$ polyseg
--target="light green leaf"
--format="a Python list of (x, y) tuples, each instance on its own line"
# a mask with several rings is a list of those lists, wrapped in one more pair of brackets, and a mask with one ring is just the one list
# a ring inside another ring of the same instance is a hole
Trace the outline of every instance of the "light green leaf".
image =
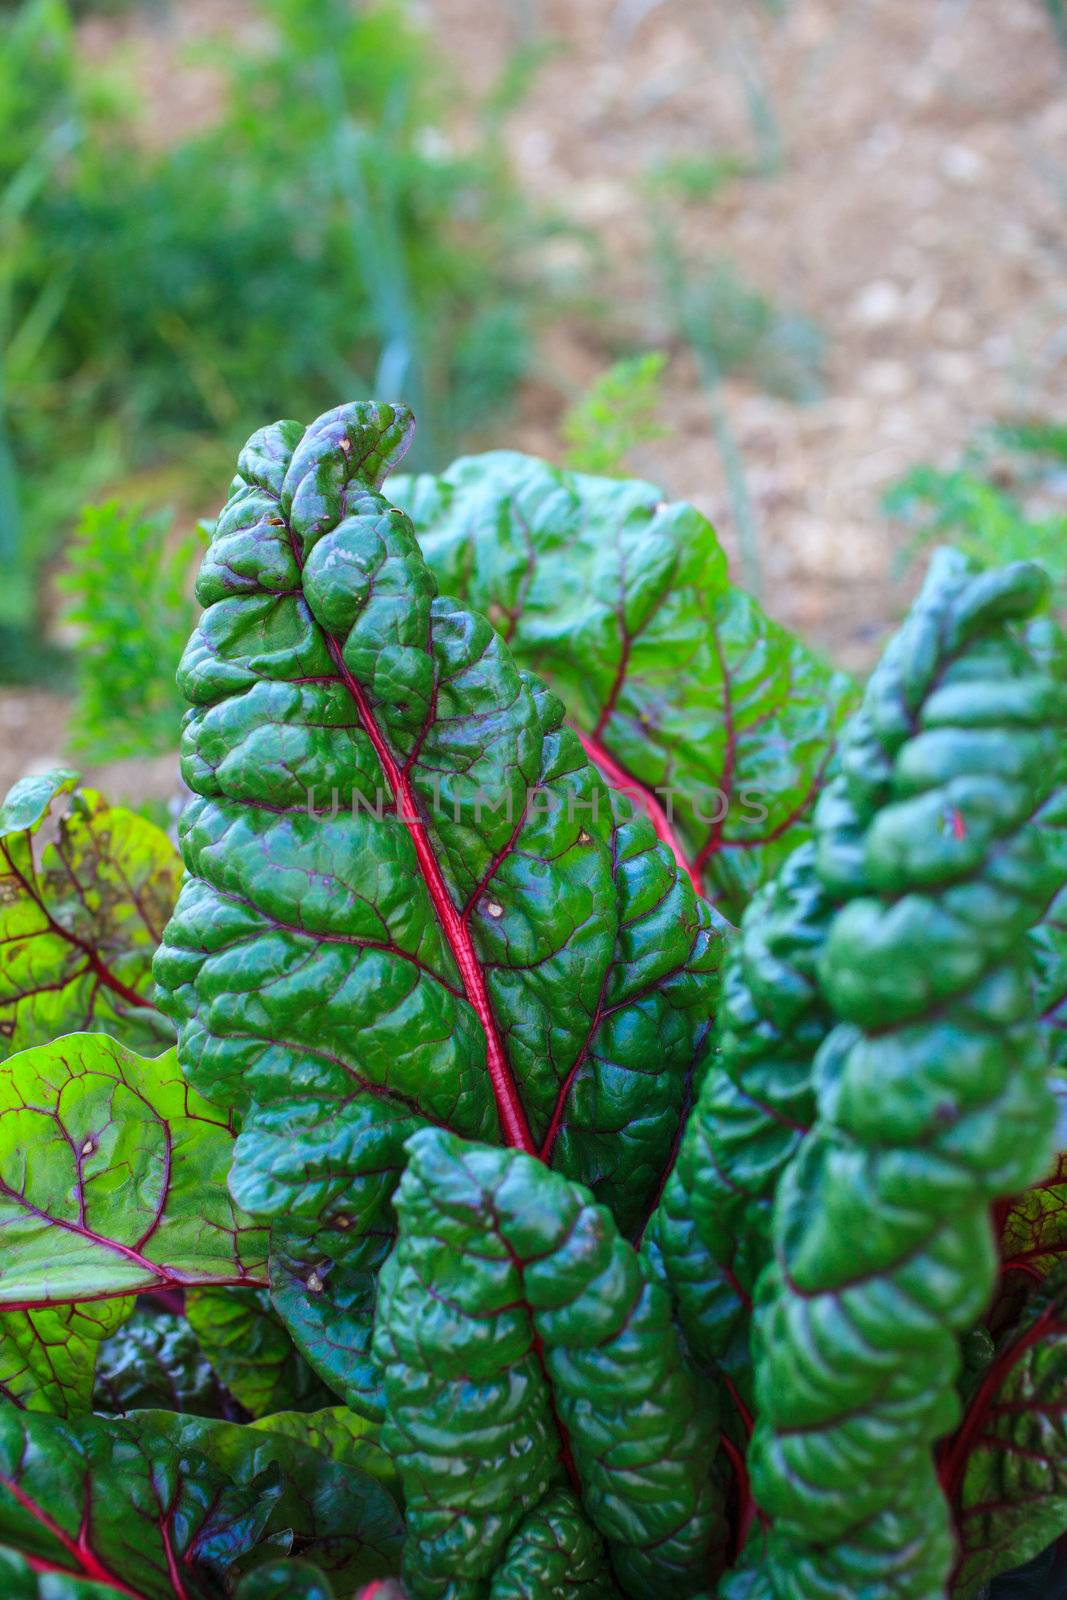
[(161, 1287), (264, 1281), (264, 1236), (233, 1204), (226, 1185), (234, 1138), (227, 1116), (210, 1106), (185, 1085), (174, 1053), (148, 1060), (100, 1034), (77, 1034), (13, 1056), (0, 1067), (0, 1310), (17, 1311), (113, 1298)]
[[(77, 787), (77, 774), (61, 769), (16, 783), (0, 809), (0, 1058), (78, 1030), (109, 1031), (133, 1048), (163, 1050), (173, 1039), (173, 1028), (154, 1007), (151, 961), (177, 897), (182, 862), (164, 832), (137, 814), (108, 804), (94, 791)], [(66, 810), (45, 839), (51, 811), (61, 797), (68, 797)]]
[(0, 1397), (24, 1409), (44, 1411), (63, 1416), (77, 1416), (91, 1410), (95, 1368), (99, 1347), (123, 1324), (133, 1308), (133, 1299), (125, 1297), (111, 1300), (43, 1307), (35, 1310), (0, 1312)]

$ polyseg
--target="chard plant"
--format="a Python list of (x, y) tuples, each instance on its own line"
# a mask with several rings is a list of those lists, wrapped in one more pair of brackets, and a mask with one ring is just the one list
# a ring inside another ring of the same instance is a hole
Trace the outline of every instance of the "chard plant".
[(947, 549), (860, 697), (730, 585), (712, 528), (647, 485), (568, 474), (510, 452), (465, 459), (441, 477), (385, 481), (412, 436), (403, 407), (357, 404), (260, 431), (247, 444), (197, 579), (203, 613), (181, 660), (184, 881), (165, 835), (55, 773), (16, 785), (0, 816), (0, 1025), (0, 1573), (13, 1600), (609, 1600), (927, 1600), (977, 1597), (1021, 1565), (1052, 1594), (1056, 1540), (1067, 1522), (1067, 1217), (1060, 1092), (1067, 999), (1067, 687), (1042, 570), (1026, 562), (985, 570)]

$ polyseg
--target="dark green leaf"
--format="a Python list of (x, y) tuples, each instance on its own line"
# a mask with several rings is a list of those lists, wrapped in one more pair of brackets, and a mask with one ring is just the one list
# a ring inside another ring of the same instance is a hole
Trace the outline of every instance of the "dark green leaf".
[[(295, 1560), (275, 1562), (255, 1569), (249, 1573), (237, 1591), (236, 1600), (334, 1600), (334, 1591), (325, 1575), (309, 1563)], [(380, 1579), (360, 1588), (352, 1595), (352, 1600), (408, 1600), (401, 1585), (388, 1579)]]
[(302, 1439), (297, 1434), (161, 1412), (145, 1412), (134, 1419), (145, 1439), (158, 1438), (160, 1450), (184, 1457), (189, 1451), (206, 1459), (225, 1479), (242, 1488), (266, 1481), (271, 1472), (280, 1473), (280, 1491), (262, 1531), (265, 1539), (285, 1537), (292, 1554), (312, 1561), (339, 1589), (398, 1570), (404, 1524), (392, 1496), (372, 1475), (332, 1454), (333, 1441), (328, 1430), (319, 1430), (317, 1438), (331, 1448), (325, 1455), (312, 1442), (312, 1432)]
[[(173, 1040), (173, 1029), (155, 1009), (150, 962), (177, 897), (181, 863), (165, 833), (135, 813), (108, 805), (93, 790), (78, 788), (75, 772), (57, 770), (18, 782), (0, 807), (0, 942), (4, 957), (0, 975), (0, 1057), (78, 1030), (109, 1031), (133, 1048), (162, 1050)], [(43, 833), (51, 811), (60, 796), (69, 796), (68, 807), (47, 843)]]
[[(438, 596), (408, 520), (376, 491), (411, 435), (405, 410), (364, 404), (341, 407), (308, 427), (283, 422), (251, 439), (198, 580), (205, 615), (186, 652), (179, 676), (193, 707), (183, 739), (183, 773), (196, 794), (180, 825), (188, 877), (154, 968), (164, 1006), (179, 1024), (183, 1067), (195, 1085), (243, 1112), (232, 1186), (242, 1205), (271, 1220), (273, 1297), (304, 1354), (351, 1405), (372, 1415), (381, 1408), (368, 1343), (375, 1273), (392, 1237), (389, 1204), (405, 1140), (424, 1120), (538, 1153), (610, 1204), (624, 1228), (639, 1227), (657, 1193), (714, 1006), (720, 935), (644, 819), (621, 825), (555, 698), (522, 672), (485, 620)], [(308, 815), (309, 794), (326, 815)]]
[(819, 872), (829, 893), (847, 901), (834, 917), (818, 960), (820, 987), (837, 1020), (814, 1064), (818, 1121), (784, 1172), (773, 1213), (774, 1262), (757, 1285), (754, 1342), (758, 1418), (749, 1457), (754, 1495), (775, 1524), (769, 1558), (776, 1594), (789, 1600), (844, 1593), (872, 1573), (875, 1594), (924, 1597), (940, 1592), (950, 1568), (949, 1518), (931, 1478), (930, 1448), (958, 1419), (959, 1341), (987, 1304), (997, 1270), (988, 1206), (1037, 1179), (1050, 1163), (1055, 1107), (1045, 1080), (1047, 1054), (1036, 1010), (1026, 938), (1067, 878), (1067, 861), (1059, 835), (1035, 820), (1056, 789), (1058, 752), (1067, 728), (1067, 696), (1018, 628), (1047, 588), (1038, 568), (1022, 565), (977, 575), (953, 552), (941, 552), (909, 618), (881, 661), (842, 746), (841, 773), (821, 799), (816, 821)]
[(414, 1600), (489, 1594), (492, 1575), (506, 1560), (521, 1521), (570, 1476), (590, 1520), (607, 1542), (616, 1579), (629, 1596), (696, 1595), (713, 1571), (724, 1535), (712, 1470), (714, 1409), (704, 1404), (672, 1329), (668, 1296), (644, 1277), (638, 1256), (588, 1193), (523, 1153), (470, 1145), (439, 1129), (424, 1129), (409, 1142), (410, 1161), (397, 1195), (400, 1235), (382, 1276), (375, 1340), (385, 1377), (388, 1412), (382, 1443), (397, 1462), (406, 1495), (409, 1537), (403, 1570)]
[(749, 1312), (756, 1279), (770, 1257), (771, 1214), (778, 1181), (816, 1115), (812, 1068), (815, 1054), (831, 1022), (819, 992), (815, 967), (833, 907), (814, 872), (814, 845), (799, 846), (773, 881), (762, 888), (750, 904), (725, 969), (718, 1050), (703, 1081), (647, 1245), (659, 1252), (690, 1345), (697, 1355), (728, 1373), (746, 1404), (751, 1405), (751, 1374), (748, 1349)]
[(1067, 893), (1061, 893), (1053, 903), (1046, 918), (1033, 932), (1032, 941), (1037, 976), (1040, 1013), (1049, 1033), (1050, 1054), (1054, 1063), (1062, 1069), (1067, 1068)]
[[(210, 1416), (234, 1415), (236, 1409), (201, 1351), (195, 1333), (184, 1316), (148, 1307), (139, 1308), (129, 1322), (101, 1346), (97, 1360), (92, 1408), (100, 1412), (120, 1415), (137, 1410), (159, 1408)], [(113, 1302), (98, 1302), (83, 1307), (84, 1311), (98, 1310)]]
[[(236, 1600), (334, 1600), (334, 1591), (328, 1579), (317, 1567), (300, 1560), (286, 1561), (282, 1560), (257, 1567), (247, 1574), (236, 1592)], [(381, 1594), (386, 1586), (375, 1584), (370, 1587)], [(365, 1594), (366, 1590), (359, 1590), (359, 1596)]]
[[(236, 1600), (334, 1600), (334, 1591), (325, 1575), (309, 1563), (297, 1560), (275, 1562), (251, 1571), (237, 1590)], [(408, 1600), (401, 1585), (388, 1579), (379, 1579), (359, 1588), (350, 1600)]]
[(383, 1484), (398, 1504), (403, 1497), (395, 1465), (380, 1445), (380, 1427), (343, 1406), (334, 1406), (317, 1412), (283, 1412), (265, 1416), (252, 1423), (251, 1427), (272, 1434), (281, 1434), (307, 1444), (327, 1458), (342, 1464), (356, 1466)]
[[(239, 1485), (206, 1456), (175, 1448), (143, 1419), (166, 1414), (146, 1413), (136, 1420), (84, 1418), (75, 1423), (0, 1409), (0, 1542), (13, 1548), (42, 1570), (88, 1579), (136, 1600), (172, 1600), (184, 1590), (185, 1600), (217, 1600), (222, 1573), (258, 1544), (278, 1499), (277, 1473), (245, 1474)], [(182, 1591), (172, 1581), (180, 1569)]]
[(611, 1574), (602, 1539), (589, 1524), (571, 1490), (557, 1487), (547, 1493), (544, 1500), (525, 1515), (513, 1534), (502, 1561), (490, 1584), (490, 1600), (613, 1600), (619, 1593)]
[(0, 1547), (0, 1591), (6, 1600), (113, 1600), (116, 1592), (113, 1586), (65, 1576), (50, 1568), (35, 1570), (24, 1556), (13, 1550)]

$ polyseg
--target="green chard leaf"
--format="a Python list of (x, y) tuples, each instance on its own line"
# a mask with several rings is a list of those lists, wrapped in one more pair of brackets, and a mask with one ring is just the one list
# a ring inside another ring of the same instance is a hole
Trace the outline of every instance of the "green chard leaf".
[(0, 1310), (20, 1310), (109, 1299), (154, 1289), (253, 1281), (263, 1271), (263, 1233), (233, 1206), (226, 1180), (234, 1140), (229, 1120), (185, 1085), (174, 1052), (159, 1058), (144, 1058), (100, 1034), (76, 1034), (11, 1058), (0, 1067)]
[(952, 1588), (953, 1600), (971, 1600), (990, 1579), (1033, 1558), (1067, 1527), (1067, 1271), (1062, 1267), (1031, 1296), (1020, 1323), (1005, 1336), (970, 1398), (961, 1428), (942, 1454), (941, 1475), (945, 1492), (954, 1509), (960, 1547)]
[(187, 1292), (185, 1306), (188, 1323), (200, 1347), (225, 1387), (246, 1410), (256, 1418), (280, 1411), (311, 1411), (333, 1405), (334, 1396), (302, 1359), (282, 1321), (273, 1310), (267, 1292), (253, 1289), (207, 1288)]
[[(155, 1008), (150, 962), (177, 897), (182, 862), (164, 832), (133, 812), (109, 805), (94, 791), (78, 787), (75, 772), (56, 770), (15, 784), (0, 808), (0, 1058), (75, 1031), (107, 1031), (133, 1048), (162, 1051), (174, 1040), (173, 1028)], [(60, 797), (67, 797), (67, 808), (54, 827), (49, 827), (50, 814)]]
[(725, 1530), (712, 1474), (714, 1407), (705, 1403), (672, 1328), (668, 1296), (642, 1270), (639, 1257), (590, 1194), (524, 1153), (473, 1145), (430, 1127), (409, 1141), (410, 1160), (396, 1198), (401, 1232), (383, 1271), (375, 1339), (384, 1372), (388, 1408), (382, 1443), (397, 1463), (406, 1494), (408, 1538), (403, 1575), (414, 1600), (519, 1595), (532, 1563), (541, 1560), (552, 1525), (569, 1543), (570, 1584), (543, 1592), (562, 1596), (612, 1593), (591, 1529), (577, 1525), (578, 1505), (557, 1495), (570, 1485), (609, 1552), (615, 1580), (627, 1596), (696, 1595), (721, 1564)]
[(1039, 1011), (1049, 1035), (1049, 1048), (1052, 1061), (1061, 1070), (1067, 1069), (1067, 890), (1057, 896), (1045, 919), (1032, 933), (1032, 946), (1037, 978)]
[(756, 1280), (770, 1257), (773, 1200), (780, 1177), (815, 1118), (814, 1056), (832, 1021), (818, 988), (816, 964), (829, 925), (832, 903), (815, 874), (814, 847), (809, 841), (791, 855), (774, 880), (762, 887), (749, 905), (725, 968), (719, 1027), (719, 1052), (706, 1073), (644, 1248), (658, 1256), (693, 1354), (726, 1375), (743, 1423), (752, 1401), (748, 1340), (751, 1306)]
[(591, 1528), (572, 1492), (564, 1487), (549, 1490), (542, 1501), (521, 1520), (509, 1543), (502, 1561), (490, 1582), (490, 1600), (612, 1600), (620, 1594), (612, 1577), (601, 1537)]
[(280, 1484), (262, 1531), (263, 1543), (281, 1544), (281, 1553), (312, 1561), (345, 1596), (359, 1582), (398, 1571), (404, 1525), (395, 1501), (383, 1484), (357, 1464), (335, 1455), (336, 1430), (326, 1428), (299, 1434), (294, 1430), (275, 1430), (165, 1412), (145, 1412), (130, 1420), (146, 1442), (156, 1439), (162, 1453), (172, 1452), (182, 1460), (189, 1454), (206, 1459), (221, 1476), (241, 1489), (276, 1478)]
[(110, 1300), (44, 1307), (37, 1309), (0, 1313), (0, 1398), (21, 1408), (71, 1417), (90, 1410), (98, 1351), (104, 1341), (110, 1340), (129, 1316), (135, 1302), (129, 1297)]
[(321, 1454), (337, 1462), (356, 1466), (383, 1484), (397, 1503), (402, 1505), (402, 1487), (394, 1464), (380, 1444), (380, 1425), (360, 1416), (348, 1407), (335, 1405), (315, 1412), (280, 1412), (260, 1418), (249, 1425), (253, 1428), (273, 1434), (281, 1434), (310, 1445)]
[(87, 1417), (73, 1422), (0, 1410), (0, 1544), (13, 1548), (38, 1569), (91, 1580), (138, 1600), (212, 1600), (230, 1591), (246, 1566), (283, 1554), (308, 1559), (346, 1595), (360, 1582), (397, 1570), (403, 1522), (390, 1495), (374, 1478), (350, 1463), (333, 1459), (306, 1441), (228, 1422), (150, 1410), (122, 1419)]
[(936, 558), (920, 598), (871, 679), (863, 705), (843, 743), (840, 774), (821, 799), (816, 819), (818, 872), (829, 894), (842, 900), (818, 957), (819, 986), (838, 1023), (821, 1045), (814, 1068), (818, 1121), (784, 1172), (773, 1214), (774, 1260), (757, 1285), (753, 1348), (758, 1418), (749, 1454), (753, 1493), (775, 1525), (767, 1559), (778, 1600), (829, 1600), (864, 1583), (871, 1599), (920, 1600), (941, 1592), (953, 1560), (947, 1510), (934, 1477), (930, 1447), (958, 1421), (959, 1340), (988, 1304), (997, 1266), (989, 1204), (1039, 1178), (1051, 1162), (1056, 1105), (1046, 1082), (1047, 1048), (1036, 1010), (1027, 937), (1067, 878), (1063, 840), (1036, 820), (1055, 790), (1057, 758), (1067, 722), (1067, 697), (1016, 626), (1044, 596), (1046, 579), (1026, 563), (979, 575), (947, 550)]
[[(127, 1323), (101, 1345), (96, 1361), (93, 1410), (119, 1416), (137, 1410), (161, 1408), (201, 1415), (226, 1417), (240, 1414), (202, 1352), (192, 1327), (183, 1315), (142, 1304)], [(121, 1302), (93, 1302), (81, 1309), (89, 1313)]]
[(1037, 1183), (1000, 1208), (995, 1215), (1000, 1231), (1001, 1273), (1007, 1277), (1018, 1275), (1024, 1284), (1045, 1278), (1059, 1266), (1067, 1255), (1067, 1154), (1060, 1152), (1048, 1173)]
[(179, 678), (192, 705), (183, 737), (183, 772), (195, 795), (179, 826), (188, 876), (154, 966), (162, 1006), (178, 1024), (183, 1067), (195, 1087), (241, 1112), (231, 1189), (242, 1206), (272, 1223), (271, 1296), (306, 1358), (355, 1410), (381, 1417), (380, 1382), (369, 1343), (377, 1274), (395, 1235), (391, 1203), (408, 1137), (426, 1122), (530, 1152), (589, 1186), (628, 1232), (640, 1228), (658, 1192), (713, 1014), (723, 931), (643, 817), (621, 822), (553, 694), (520, 670), (486, 620), (439, 595), (408, 520), (377, 489), (410, 440), (411, 418), (401, 407), (345, 405), (309, 426), (280, 422), (250, 440), (200, 573), (198, 595), (207, 610), (184, 656)]
[[(1037, 1009), (1046, 1029), (1051, 1062), (1061, 1077), (1061, 1098), (1067, 1095), (1067, 1024), (1067, 889), (1066, 885), (1056, 896), (1040, 923), (1031, 932), (1030, 937), (1037, 987)], [(1043, 616), (1031, 623), (1027, 635), (1034, 652), (1058, 682), (1067, 686), (1067, 633), (1049, 617)], [(1067, 849), (1063, 842), (1067, 837), (1067, 749), (1066, 745), (1059, 753), (1059, 782), (1038, 814), (1039, 825), (1046, 830), (1055, 831), (1061, 841), (1056, 848)], [(1061, 1149), (1067, 1147), (1067, 1116), (1066, 1112), (1061, 1118)]]
[[(277, 1470), (245, 1471), (239, 1483), (204, 1455), (178, 1449), (145, 1421), (163, 1413), (144, 1413), (137, 1419), (84, 1418), (73, 1421), (0, 1409), (0, 1544), (18, 1553), (34, 1572), (55, 1575), (59, 1595), (82, 1596), (73, 1580), (87, 1580), (86, 1596), (120, 1594), (135, 1600), (217, 1600), (223, 1574), (260, 1543), (280, 1495)], [(261, 1467), (253, 1455), (245, 1465)], [(52, 1590), (44, 1588), (41, 1596), (51, 1600)]]
[(728, 582), (725, 557), (711, 525), (690, 504), (666, 502), (654, 485), (564, 472), (517, 452), (501, 451), (460, 459), (441, 476), (393, 480), (392, 496), (412, 517), (426, 556), (443, 587), (495, 623), (520, 664), (538, 673), (562, 699), (587, 751), (608, 780), (651, 818), (693, 880), (731, 919), (809, 831), (811, 810), (833, 753), (837, 730), (852, 701), (851, 686)]

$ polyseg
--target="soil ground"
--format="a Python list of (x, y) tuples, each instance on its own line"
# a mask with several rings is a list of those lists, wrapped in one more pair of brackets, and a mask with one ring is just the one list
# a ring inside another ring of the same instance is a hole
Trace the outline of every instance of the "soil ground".
[[(672, 340), (656, 288), (645, 178), (657, 164), (680, 157), (741, 156), (756, 166), (753, 95), (777, 122), (782, 160), (685, 207), (684, 244), (694, 261), (729, 260), (749, 283), (815, 321), (827, 339), (823, 396), (804, 407), (770, 398), (751, 383), (730, 382), (725, 393), (759, 521), (765, 605), (844, 665), (862, 671), (905, 602), (914, 575), (901, 585), (893, 564), (906, 536), (880, 513), (881, 491), (916, 461), (951, 462), (976, 429), (999, 415), (1062, 415), (1067, 346), (1067, 62), (1057, 50), (1040, 0), (794, 0), (777, 8), (751, 0), (426, 0), (420, 9), (464, 80), (484, 89), (523, 38), (557, 41), (507, 131), (515, 172), (530, 195), (597, 239), (602, 257), (599, 291), (610, 317), (571, 315), (548, 330), (505, 441), (557, 457), (562, 407), (623, 348), (667, 347), (669, 436), (643, 451), (637, 467), (710, 514), (735, 559), (737, 536), (693, 358)], [(211, 117), (216, 87), (209, 68), (179, 65), (187, 45), (214, 34), (251, 33), (260, 25), (239, 0), (182, 0), (182, 4), (88, 24), (82, 38), (90, 54), (128, 53), (151, 111), (150, 138)], [(0, 695), (0, 786), (62, 754), (66, 706), (55, 696), (9, 692)], [(170, 770), (109, 774), (119, 788), (156, 790)], [(545, 268), (566, 273), (575, 244), (565, 238), (550, 246)]]

